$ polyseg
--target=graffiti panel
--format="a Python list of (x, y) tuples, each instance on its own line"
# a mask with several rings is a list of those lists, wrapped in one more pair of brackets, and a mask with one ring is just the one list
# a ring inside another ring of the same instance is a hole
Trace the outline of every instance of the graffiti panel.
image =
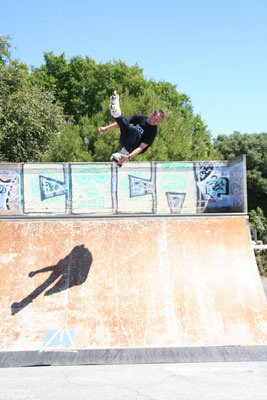
[(31, 213), (58, 214), (64, 214), (68, 212), (71, 200), (71, 192), (68, 172), (63, 164), (24, 164), (23, 169), (24, 195), (24, 212), (27, 214)]
[(157, 209), (157, 199), (156, 176), (156, 166), (154, 163), (144, 162), (142, 164), (142, 168), (140, 168), (140, 163), (132, 162), (118, 170), (118, 212), (125, 213), (155, 213)]
[(106, 163), (100, 164), (93, 163), (91, 164), (71, 164), (72, 197), (72, 214), (87, 214), (96, 213), (100, 214), (105, 213), (112, 213), (115, 206), (113, 207), (114, 200), (112, 194), (112, 181), (117, 179), (116, 176), (116, 172), (110, 163), (104, 164)]
[(170, 207), (171, 214), (180, 214), (185, 200), (186, 194), (187, 193), (175, 193), (167, 192), (166, 194), (169, 207)]
[(216, 200), (220, 197), (224, 195), (227, 196), (229, 195), (229, 180), (228, 178), (216, 175), (212, 175), (210, 179), (206, 181), (206, 194), (212, 199)]
[(244, 211), (245, 207), (244, 196), (244, 182), (243, 171), (244, 165), (243, 161), (239, 163), (228, 166), (226, 162), (215, 161), (217, 162), (209, 162), (195, 163), (195, 172), (198, 196), (197, 213), (206, 212), (233, 212)]
[(158, 207), (157, 211), (159, 214), (164, 213), (175, 213), (188, 214), (192, 214), (196, 213), (197, 196), (196, 189), (194, 171), (194, 166), (193, 162), (165, 162), (163, 163), (157, 162), (157, 177), (158, 199), (157, 197)]
[(235, 208), (240, 208), (244, 207), (244, 192), (245, 178), (243, 170), (244, 170), (244, 164), (243, 162), (239, 162), (229, 167), (229, 180), (231, 184), (230, 185), (230, 202), (229, 206)]
[(22, 213), (22, 204), (21, 181), (21, 168), (19, 164), (18, 165), (12, 164), (13, 165), (6, 164), (2, 164), (0, 167), (0, 214), (5, 215), (16, 215)]

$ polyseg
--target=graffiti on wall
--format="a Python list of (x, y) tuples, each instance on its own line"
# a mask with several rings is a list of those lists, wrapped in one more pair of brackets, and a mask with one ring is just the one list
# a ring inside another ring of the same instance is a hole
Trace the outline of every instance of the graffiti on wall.
[(0, 207), (5, 210), (9, 210), (10, 209), (9, 204), (8, 204), (12, 187), (12, 186), (16, 179), (16, 177), (11, 177), (11, 178), (6, 180), (0, 179)]
[(152, 199), (152, 208), (151, 212), (156, 214), (157, 208), (156, 183), (156, 165), (157, 164), (151, 163), (151, 175), (150, 179), (146, 179), (138, 177), (131, 175), (129, 175), (129, 194), (130, 198), (137, 197), (135, 196), (140, 196), (151, 195)]
[(22, 201), (23, 197), (21, 194), (21, 180), (20, 169), (18, 166), (14, 165), (3, 164), (2, 168), (0, 168), (0, 214), (9, 214), (15, 211), (17, 213), (21, 213), (22, 207)]
[(71, 214), (75, 215), (90, 214), (144, 213), (161, 214), (192, 214), (210, 212), (245, 212), (244, 163), (243, 157), (229, 163), (224, 161), (208, 162), (132, 162), (127, 164), (120, 169), (113, 163), (67, 163), (45, 164), (6, 164), (0, 165), (0, 215), (20, 215)]
[(197, 184), (198, 198), (198, 212), (206, 211), (210, 209), (232, 209), (236, 208), (238, 209), (244, 205), (244, 164), (241, 162), (228, 166), (221, 162), (212, 163), (211, 161), (207, 163), (196, 163), (195, 170), (195, 176)]

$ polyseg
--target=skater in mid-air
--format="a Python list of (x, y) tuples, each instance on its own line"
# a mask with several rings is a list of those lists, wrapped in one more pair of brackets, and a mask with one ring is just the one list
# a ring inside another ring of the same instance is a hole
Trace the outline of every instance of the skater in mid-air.
[(164, 118), (164, 112), (160, 110), (153, 111), (150, 117), (142, 114), (136, 114), (128, 119), (122, 115), (119, 102), (119, 96), (115, 91), (110, 99), (110, 105), (109, 107), (112, 117), (117, 121), (105, 127), (100, 127), (97, 131), (101, 134), (107, 131), (120, 128), (120, 139), (121, 151), (112, 154), (111, 159), (114, 161), (120, 166), (128, 160), (146, 151), (152, 145), (157, 134), (157, 126)]

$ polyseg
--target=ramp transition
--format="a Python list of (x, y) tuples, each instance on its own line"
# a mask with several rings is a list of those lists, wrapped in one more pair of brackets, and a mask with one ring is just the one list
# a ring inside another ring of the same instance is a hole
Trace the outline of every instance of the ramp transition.
[(0, 366), (5, 366), (124, 363), (145, 362), (170, 362), (244, 360), (267, 360), (267, 311), (266, 302), (250, 241), (247, 216), (220, 216), (186, 217), (173, 216), (168, 218), (161, 217), (67, 220), (24, 220), (0, 221), (0, 276), (1, 280), (0, 313)]

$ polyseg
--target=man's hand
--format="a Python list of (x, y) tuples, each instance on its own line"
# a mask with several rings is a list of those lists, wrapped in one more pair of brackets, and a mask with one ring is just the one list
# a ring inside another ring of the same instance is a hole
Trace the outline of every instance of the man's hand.
[(111, 124), (106, 126), (107, 127), (100, 127), (98, 130), (99, 133), (102, 134), (106, 132), (107, 131), (113, 130), (119, 128), (119, 124), (118, 126), (117, 122), (115, 122)]
[(106, 130), (106, 128), (104, 127), (100, 127), (98, 130), (98, 131), (100, 134), (104, 134)]
[(128, 160), (128, 156), (126, 155), (121, 154), (121, 158), (122, 158), (120, 162), (116, 163), (120, 165), (121, 165), (127, 161)]

